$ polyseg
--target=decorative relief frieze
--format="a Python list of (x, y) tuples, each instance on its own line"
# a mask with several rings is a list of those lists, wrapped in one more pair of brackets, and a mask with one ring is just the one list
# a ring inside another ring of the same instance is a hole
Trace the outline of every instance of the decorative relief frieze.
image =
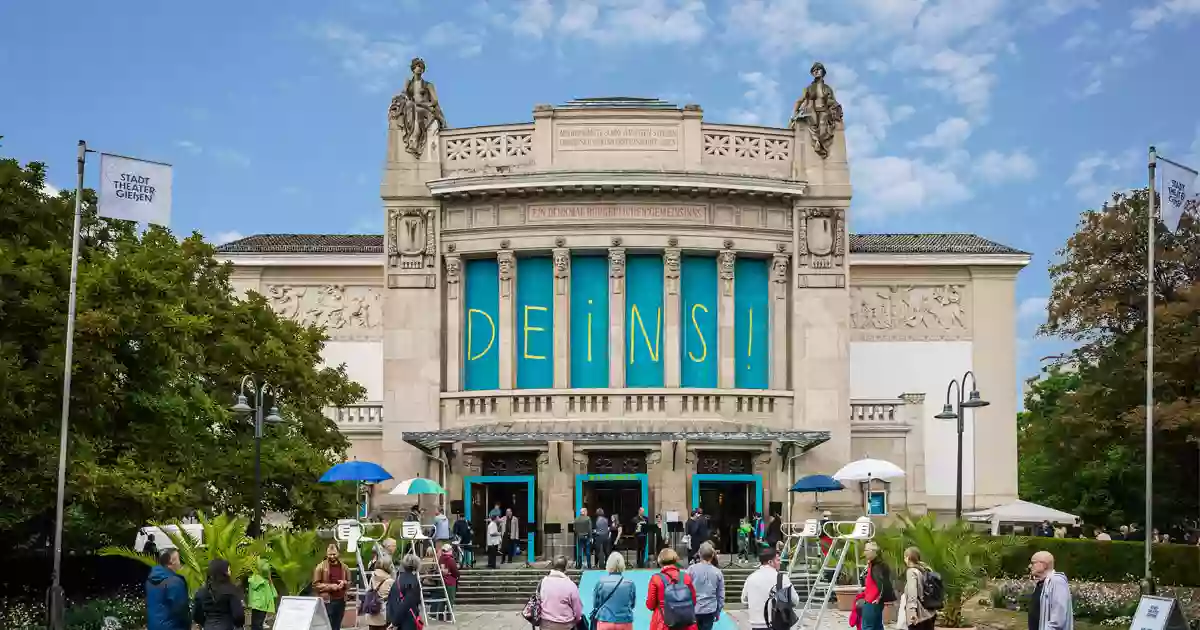
[(499, 160), (505, 158), (520, 158), (532, 155), (532, 133), (498, 133), (469, 137), (449, 137), (444, 140), (446, 162), (452, 164), (451, 168), (462, 162)]
[(579, 204), (529, 204), (526, 214), (526, 222), (534, 223), (573, 221), (588, 221), (617, 222), (645, 221), (695, 223), (707, 223), (707, 208), (706, 204), (601, 203)]
[(933, 286), (855, 286), (850, 288), (851, 324), (854, 340), (956, 340), (970, 338), (969, 318), (967, 312), (967, 285), (944, 284)]
[(461, 276), (461, 260), (459, 256), (452, 256), (448, 255), (444, 257), (445, 269), (445, 277), (447, 288), (447, 299), (452, 300), (457, 300), (459, 296), (459, 292)]
[(845, 258), (845, 245), (844, 228), (845, 210), (840, 208), (799, 208), (798, 265), (814, 269), (827, 269), (842, 268)]
[(324, 327), (332, 339), (370, 339), (379, 337), (382, 321), (381, 291), (376, 287), (328, 284), (324, 285), (267, 285), (265, 295), (269, 303), (277, 313), (302, 325)]
[(624, 248), (615, 247), (608, 250), (609, 264), (609, 274), (613, 281), (612, 294), (619, 294), (623, 293), (625, 277), (625, 273), (626, 253)]
[(705, 155), (714, 157), (788, 163), (791, 159), (791, 139), (786, 137), (773, 137), (760, 134), (713, 131), (704, 131), (702, 147)]
[(556, 295), (565, 295), (569, 284), (570, 272), (570, 250), (563, 248), (557, 248), (552, 250), (554, 270), (555, 286)]
[(500, 298), (509, 298), (512, 294), (512, 288), (515, 266), (515, 259), (513, 251), (502, 250), (497, 253), (498, 268), (499, 272), (500, 294)]
[(670, 296), (678, 293), (679, 289), (681, 249), (674, 247), (665, 248), (663, 253), (664, 271), (664, 276), (667, 292)]
[(733, 295), (733, 288), (736, 253), (729, 250), (725, 250), (720, 252), (718, 259), (718, 271), (723, 293), (726, 297)]

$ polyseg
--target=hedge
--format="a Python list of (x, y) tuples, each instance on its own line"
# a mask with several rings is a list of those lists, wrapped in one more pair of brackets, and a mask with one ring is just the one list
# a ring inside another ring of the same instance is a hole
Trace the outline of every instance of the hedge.
[[(1007, 547), (1002, 558), (1002, 574), (1011, 577), (1028, 576), (1028, 564), (1033, 553), (1040, 550), (1048, 551), (1054, 556), (1056, 569), (1063, 572), (1072, 580), (1110, 582), (1127, 582), (1139, 580), (1144, 574), (1144, 544), (1140, 542), (1107, 541), (1031, 537), (1018, 539), (1019, 543)], [(1159, 585), (1195, 587), (1200, 586), (1200, 547), (1174, 544), (1154, 544), (1153, 549), (1153, 571)]]

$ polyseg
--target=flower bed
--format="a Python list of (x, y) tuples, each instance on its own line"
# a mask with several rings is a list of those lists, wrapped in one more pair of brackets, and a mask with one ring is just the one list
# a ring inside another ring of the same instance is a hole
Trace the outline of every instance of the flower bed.
[[(147, 624), (145, 602), (141, 595), (130, 592), (124, 592), (117, 595), (80, 602), (68, 602), (65, 618), (67, 630), (108, 630), (113, 625), (105, 625), (106, 619), (115, 619), (118, 627), (126, 630), (144, 628)], [(39, 630), (45, 627), (46, 612), (44, 603), (36, 600), (21, 598), (0, 599), (0, 628), (7, 630)]]
[[(1128, 627), (1136, 609), (1140, 595), (1138, 583), (1071, 582), (1071, 591), (1075, 618), (1109, 626)], [(1002, 579), (993, 581), (990, 586), (991, 602), (994, 607), (1026, 611), (1034, 588), (1033, 582), (1029, 580)], [(1195, 588), (1165, 587), (1159, 590), (1163, 596), (1174, 597), (1179, 601), (1186, 618), (1195, 620), (1200, 613), (1200, 596)]]

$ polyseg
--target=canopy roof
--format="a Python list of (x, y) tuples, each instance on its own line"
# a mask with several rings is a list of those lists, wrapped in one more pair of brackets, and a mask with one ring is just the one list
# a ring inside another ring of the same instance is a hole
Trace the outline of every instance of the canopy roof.
[(1043, 521), (1049, 521), (1053, 523), (1074, 523), (1078, 516), (1052, 508), (1021, 500), (1015, 502), (964, 514), (968, 520), (981, 521), (994, 521), (1009, 523), (1039, 523)]

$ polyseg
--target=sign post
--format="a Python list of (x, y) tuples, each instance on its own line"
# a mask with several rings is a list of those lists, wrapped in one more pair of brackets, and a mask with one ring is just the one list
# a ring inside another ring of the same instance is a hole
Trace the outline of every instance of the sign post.
[(1188, 624), (1177, 601), (1173, 598), (1143, 595), (1131, 621), (1130, 630), (1188, 630)]

